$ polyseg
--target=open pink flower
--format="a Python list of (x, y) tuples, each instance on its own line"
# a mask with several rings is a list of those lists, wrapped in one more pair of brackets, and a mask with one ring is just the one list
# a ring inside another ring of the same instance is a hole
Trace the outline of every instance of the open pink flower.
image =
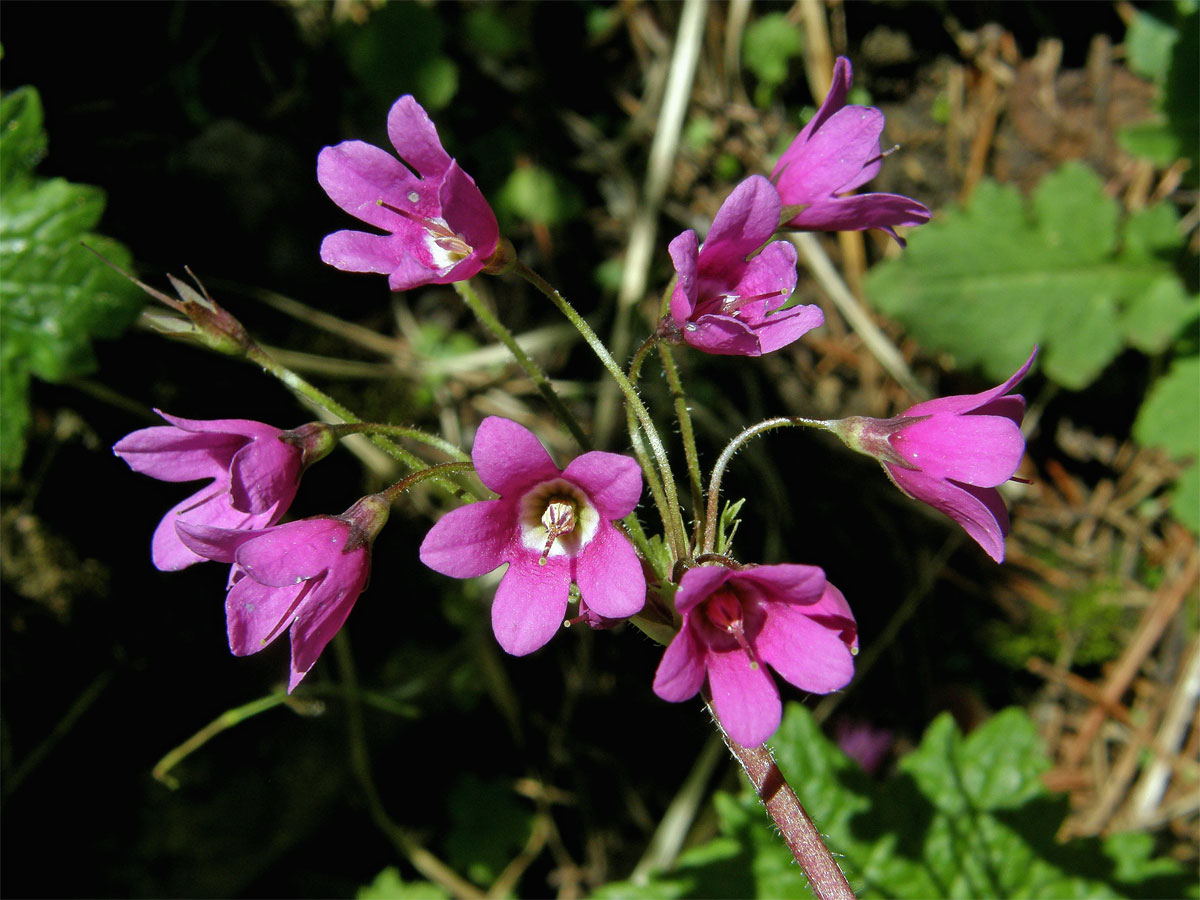
[(910, 226), (923, 224), (930, 219), (930, 211), (920, 203), (901, 195), (882, 193), (842, 196), (860, 187), (878, 174), (882, 161), (879, 139), (884, 125), (884, 115), (877, 108), (845, 105), (853, 80), (851, 64), (844, 56), (836, 60), (831, 89), (820, 108), (781, 157), (771, 175), (785, 207), (804, 206), (786, 225), (801, 230), (847, 231), (880, 228), (904, 245), (893, 229), (898, 225)]
[(1027, 373), (1037, 353), (1036, 348), (1025, 363), (1003, 384), (978, 394), (950, 396), (919, 403), (890, 420), (854, 417), (831, 423), (832, 429), (850, 447), (878, 459), (893, 482), (905, 493), (952, 517), (996, 562), (1002, 562), (1005, 554), (1004, 537), (1009, 531), (1009, 515), (996, 487), (1013, 477), (1024, 454), (1025, 442), (1020, 427), (1026, 407), (1022, 395), (1006, 395)]
[(448, 512), (427, 534), (419, 550), (420, 560), (436, 571), (455, 578), (473, 578), (509, 564), (492, 601), (492, 626), (498, 642), (510, 655), (525, 655), (542, 647), (563, 624), (571, 583), (575, 582), (589, 610), (608, 619), (626, 618), (640, 611), (645, 601), (645, 582), (641, 564), (629, 541), (611, 523), (634, 510), (642, 490), (641, 470), (632, 458), (597, 450), (581, 455), (560, 471), (536, 437), (516, 421), (489, 416), (478, 427), (472, 454), (478, 477), (499, 499), (473, 503)]
[(248, 532), (180, 522), (176, 526), (182, 540), (194, 552), (205, 558), (233, 564), (225, 604), (229, 645), (233, 655), (244, 656), (259, 652), (289, 627), (291, 635), (291, 664), (288, 691), (293, 691), (346, 620), (369, 577), (371, 543), (386, 521), (390, 505), (380, 494), (365, 497), (340, 516), (316, 517)]
[(765, 177), (752, 175), (733, 190), (718, 212), (702, 248), (693, 230), (684, 231), (671, 242), (668, 249), (679, 279), (670, 300), (670, 313), (659, 328), (663, 337), (713, 354), (757, 356), (782, 348), (823, 323), (823, 312), (814, 304), (777, 311), (793, 292), (797, 281), (795, 248), (786, 241), (773, 242), (754, 255), (778, 228), (781, 206), (779, 195)]
[(841, 591), (828, 583), (820, 567), (782, 563), (734, 570), (721, 566), (702, 566), (685, 571), (674, 600), (683, 618), (683, 625), (666, 650), (655, 675), (654, 692), (663, 699), (677, 703), (696, 695), (707, 679), (715, 713), (729, 736), (747, 748), (761, 744), (775, 732), (782, 718), (779, 691), (764, 664), (769, 665), (790, 684), (813, 693), (828, 693), (844, 687), (853, 677), (853, 654), (857, 652), (857, 625)]
[(192, 420), (175, 417), (156, 410), (171, 425), (147, 428), (129, 434), (114, 445), (113, 452), (126, 461), (133, 470), (164, 481), (181, 482), (209, 479), (209, 484), (171, 509), (161, 520), (152, 538), (152, 561), (162, 571), (180, 570), (204, 559), (181, 543), (175, 529), (176, 521), (232, 529), (258, 529), (278, 522), (292, 502), (305, 467), (331, 450), (332, 441), (318, 440), (316, 433), (305, 435), (308, 441), (284, 442), (281, 429), (251, 420)]
[(413, 97), (405, 95), (395, 102), (388, 115), (387, 132), (401, 159), (384, 150), (360, 141), (348, 141), (320, 150), (316, 175), (320, 184), (333, 201), (345, 211), (388, 234), (344, 230), (328, 235), (321, 244), (321, 260), (345, 271), (388, 274), (391, 290), (401, 291), (425, 284), (444, 284), (468, 279), (482, 270), (498, 245), (499, 233), (496, 218), (475, 183), (443, 149), (432, 121)]

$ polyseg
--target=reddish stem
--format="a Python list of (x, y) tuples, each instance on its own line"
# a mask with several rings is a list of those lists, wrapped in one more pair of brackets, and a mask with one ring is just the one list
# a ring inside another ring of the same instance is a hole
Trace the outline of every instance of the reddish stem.
[[(769, 747), (765, 744), (755, 748), (747, 748), (734, 741), (724, 731), (714, 713), (714, 718), (726, 744), (749, 778), (758, 796), (799, 864), (805, 873), (818, 900), (856, 900), (847, 880), (824, 843), (818, 830), (806, 813), (793, 790), (775, 762)], [(713, 713), (711, 700), (705, 687), (705, 699)]]

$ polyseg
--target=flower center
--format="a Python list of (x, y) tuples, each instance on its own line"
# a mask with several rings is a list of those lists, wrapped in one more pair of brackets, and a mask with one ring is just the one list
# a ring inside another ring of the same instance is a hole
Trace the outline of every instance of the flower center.
[(539, 553), (539, 565), (546, 565), (548, 559), (563, 556), (576, 556), (597, 533), (600, 521), (599, 514), (583, 491), (564, 479), (556, 479), (535, 486), (521, 498), (519, 508), (519, 527), (522, 544), (528, 549)]
[(739, 648), (749, 656), (752, 668), (757, 669), (759, 665), (756, 653), (746, 634), (743, 608), (739, 599), (727, 589), (720, 589), (704, 602), (703, 612), (706, 619), (718, 630), (733, 637)]
[(742, 305), (760, 300), (768, 300), (785, 294), (783, 290), (745, 296), (741, 296), (734, 294), (725, 294), (718, 298), (720, 303), (719, 308), (720, 314), (736, 317), (740, 314)]
[(475, 249), (465, 241), (462, 236), (452, 231), (445, 219), (424, 217), (392, 205), (379, 198), (377, 204), (419, 225), (425, 232), (425, 244), (433, 259), (435, 267), (442, 270), (448, 270), (473, 253)]

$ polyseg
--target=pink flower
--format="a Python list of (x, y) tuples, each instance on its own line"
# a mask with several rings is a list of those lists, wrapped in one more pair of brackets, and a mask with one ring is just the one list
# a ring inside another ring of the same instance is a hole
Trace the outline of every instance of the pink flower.
[(187, 420), (155, 411), (172, 425), (147, 428), (129, 434), (114, 445), (113, 452), (126, 461), (133, 470), (164, 481), (181, 482), (209, 479), (209, 484), (171, 509), (161, 520), (152, 538), (152, 561), (162, 571), (180, 570), (204, 559), (183, 545), (175, 531), (176, 522), (232, 529), (259, 529), (277, 522), (292, 503), (303, 469), (332, 450), (333, 442), (316, 429), (301, 429), (288, 433), (296, 442), (284, 442), (281, 429), (251, 420)]
[(388, 234), (343, 230), (327, 236), (321, 246), (321, 260), (345, 271), (388, 274), (390, 289), (400, 292), (423, 284), (444, 284), (468, 279), (483, 269), (498, 245), (499, 233), (496, 218), (475, 183), (443, 149), (432, 121), (413, 97), (405, 95), (392, 106), (388, 116), (388, 135), (401, 160), (384, 150), (360, 141), (348, 141), (322, 150), (318, 156), (317, 179), (330, 198), (345, 211)]
[(808, 565), (782, 564), (731, 569), (721, 566), (702, 566), (685, 571), (674, 600), (683, 618), (682, 627), (666, 649), (655, 676), (654, 692), (664, 700), (677, 703), (696, 695), (707, 679), (715, 713), (729, 737), (746, 747), (758, 746), (773, 734), (781, 721), (781, 700), (773, 679), (762, 664), (768, 664), (789, 683), (812, 693), (828, 693), (844, 687), (853, 677), (853, 654), (857, 652), (857, 625), (841, 591), (827, 582), (822, 569)]
[(845, 105), (853, 79), (850, 60), (839, 56), (835, 65), (831, 89), (823, 104), (781, 157), (771, 175), (785, 207), (803, 206), (786, 224), (800, 230), (848, 231), (878, 228), (889, 233), (903, 246), (904, 242), (893, 230), (896, 225), (912, 226), (926, 223), (932, 215), (924, 205), (901, 195), (881, 193), (842, 196), (860, 187), (878, 174), (882, 161), (879, 140), (884, 124), (884, 115), (877, 108)]
[(1004, 561), (1004, 536), (1009, 532), (1009, 515), (996, 487), (1014, 476), (1025, 451), (1025, 441), (1019, 427), (1026, 407), (1022, 395), (1005, 395), (1026, 375), (1037, 353), (1036, 348), (1025, 363), (1004, 383), (980, 394), (951, 396), (919, 403), (895, 418), (883, 420), (857, 416), (831, 423), (832, 429), (851, 448), (878, 459), (893, 482), (905, 493), (952, 517), (996, 562)]
[(641, 564), (629, 541), (611, 523), (633, 511), (643, 488), (640, 468), (632, 458), (600, 451), (584, 453), (560, 472), (536, 437), (524, 427), (505, 418), (487, 417), (478, 428), (472, 454), (478, 477), (499, 499), (469, 504), (447, 513), (426, 536), (420, 548), (420, 560), (436, 571), (455, 578), (472, 578), (509, 564), (492, 601), (492, 626), (498, 642), (510, 655), (526, 655), (545, 645), (563, 623), (572, 581), (577, 585), (588, 609), (605, 618), (626, 618), (640, 611), (645, 601), (645, 582)]
[(180, 538), (196, 555), (233, 565), (225, 604), (229, 645), (233, 655), (244, 656), (259, 652), (289, 627), (291, 636), (291, 664), (288, 691), (293, 691), (346, 620), (369, 577), (371, 543), (386, 521), (390, 505), (381, 495), (366, 496), (340, 516), (316, 517), (254, 531), (239, 531), (183, 522), (176, 523)]
[(894, 736), (888, 729), (876, 727), (868, 722), (854, 719), (843, 718), (838, 721), (834, 729), (836, 742), (841, 751), (856, 762), (867, 774), (875, 774), (894, 743)]
[(660, 334), (669, 341), (685, 343), (712, 354), (758, 356), (781, 348), (823, 323), (823, 312), (815, 305), (799, 306), (777, 312), (796, 287), (796, 249), (786, 241), (773, 242), (754, 255), (778, 228), (781, 205), (778, 193), (763, 176), (750, 176), (733, 190), (718, 212), (702, 248), (693, 230), (684, 231), (671, 242), (668, 249), (679, 278), (670, 301), (670, 314), (660, 326)]

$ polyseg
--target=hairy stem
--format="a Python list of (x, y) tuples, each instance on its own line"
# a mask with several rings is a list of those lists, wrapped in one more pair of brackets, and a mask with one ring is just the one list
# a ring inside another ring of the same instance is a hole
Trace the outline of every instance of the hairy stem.
[(566, 407), (551, 385), (548, 375), (528, 354), (519, 344), (510, 330), (488, 309), (468, 282), (456, 282), (453, 287), (482, 325), (502, 343), (506, 346), (537, 388), (556, 417), (566, 426), (581, 448), (588, 451), (593, 445), (579, 422)]
[(659, 342), (658, 348), (673, 400), (684, 449), (689, 478), (689, 486), (692, 497), (693, 519), (693, 544), (699, 544), (703, 518), (703, 486), (695, 437), (685, 392), (670, 349), (666, 344)]

